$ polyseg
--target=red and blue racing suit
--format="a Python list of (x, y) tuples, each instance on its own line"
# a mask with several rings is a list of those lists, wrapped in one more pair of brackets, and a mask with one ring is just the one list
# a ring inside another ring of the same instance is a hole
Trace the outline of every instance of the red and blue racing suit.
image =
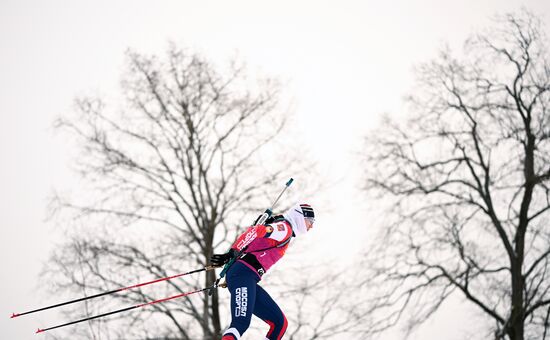
[(288, 325), (287, 320), (280, 308), (264, 289), (257, 284), (266, 271), (284, 256), (290, 240), (293, 235), (290, 223), (282, 218), (269, 224), (249, 227), (244, 233), (239, 236), (231, 248), (239, 253), (243, 253), (228, 270), (226, 278), (228, 288), (231, 294), (231, 302), (232, 320), (229, 328), (225, 331), (222, 340), (238, 340), (250, 325), (252, 313), (268, 324), (270, 328), (266, 336), (268, 340), (280, 340), (284, 334)]

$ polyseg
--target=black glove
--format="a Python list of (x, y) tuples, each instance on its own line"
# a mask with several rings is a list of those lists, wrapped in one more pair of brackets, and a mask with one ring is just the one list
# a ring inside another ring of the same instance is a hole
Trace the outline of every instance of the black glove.
[(211, 257), (210, 261), (212, 265), (216, 267), (220, 267), (229, 262), (236, 255), (236, 251), (234, 249), (230, 249), (227, 253), (221, 254), (215, 254)]
[[(270, 224), (277, 220), (278, 218), (282, 218), (282, 215), (276, 215), (274, 216), (269, 216), (264, 223), (264, 225)], [(258, 222), (263, 215), (264, 214), (258, 216), (258, 217), (253, 224), (253, 226), (257, 225)]]

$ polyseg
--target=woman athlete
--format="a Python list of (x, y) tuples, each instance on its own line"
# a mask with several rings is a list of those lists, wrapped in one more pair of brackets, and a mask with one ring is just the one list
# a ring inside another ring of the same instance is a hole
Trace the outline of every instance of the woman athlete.
[(239, 340), (250, 325), (252, 313), (270, 325), (265, 339), (274, 340), (280, 340), (286, 331), (287, 325), (287, 319), (279, 307), (270, 296), (258, 283), (267, 270), (283, 257), (289, 245), (291, 238), (305, 234), (312, 228), (315, 220), (314, 212), (311, 206), (307, 204), (297, 204), (282, 215), (278, 215), (268, 219), (263, 225), (250, 226), (244, 233), (240, 235), (227, 253), (213, 255), (211, 259), (212, 266), (221, 266), (226, 264), (236, 257), (236, 261), (227, 270), (226, 280), (231, 296), (231, 324), (222, 336), (222, 340)]

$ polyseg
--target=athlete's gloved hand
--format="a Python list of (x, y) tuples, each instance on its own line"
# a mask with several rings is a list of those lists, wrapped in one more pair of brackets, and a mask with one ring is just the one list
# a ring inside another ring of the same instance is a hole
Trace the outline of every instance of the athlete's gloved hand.
[(212, 266), (218, 267), (222, 266), (227, 263), (234, 257), (236, 256), (236, 252), (234, 249), (230, 249), (227, 253), (221, 254), (215, 254), (211, 257), (210, 261)]
[[(277, 215), (275, 216), (269, 216), (263, 224), (265, 225), (273, 223), (275, 220), (276, 219), (282, 217), (282, 215)], [(254, 226), (257, 225), (260, 219), (263, 215), (264, 214), (260, 215), (259, 215), (252, 225)]]

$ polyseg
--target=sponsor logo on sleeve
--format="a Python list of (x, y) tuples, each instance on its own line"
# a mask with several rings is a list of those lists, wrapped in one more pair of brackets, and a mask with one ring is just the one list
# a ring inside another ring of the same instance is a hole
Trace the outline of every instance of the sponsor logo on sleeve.
[(257, 237), (257, 233), (255, 229), (251, 229), (245, 236), (244, 239), (243, 239), (238, 243), (237, 248), (238, 250), (242, 250), (243, 249), (247, 246)]

